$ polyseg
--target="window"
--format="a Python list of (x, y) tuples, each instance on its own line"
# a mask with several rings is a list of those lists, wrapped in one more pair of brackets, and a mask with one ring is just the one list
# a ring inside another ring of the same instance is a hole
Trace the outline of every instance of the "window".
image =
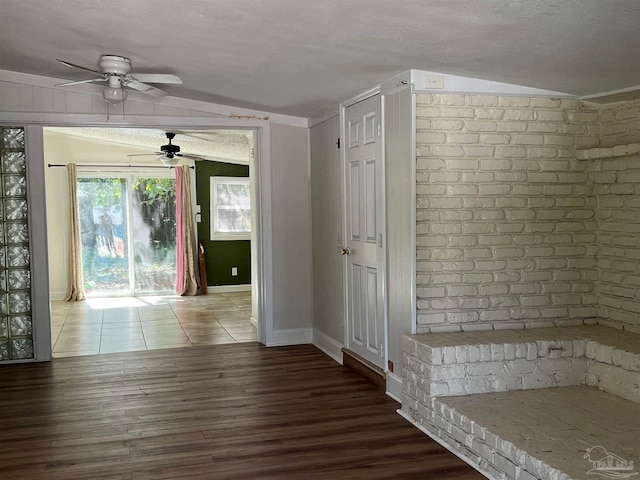
[(210, 198), (211, 206), (211, 240), (250, 240), (251, 226), (250, 185), (248, 177), (216, 177), (210, 177), (211, 183)]

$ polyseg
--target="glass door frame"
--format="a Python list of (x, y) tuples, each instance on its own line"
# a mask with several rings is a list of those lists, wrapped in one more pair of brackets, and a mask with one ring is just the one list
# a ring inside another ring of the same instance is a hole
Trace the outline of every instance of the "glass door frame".
[[(84, 166), (78, 168), (77, 178), (116, 178), (123, 179), (125, 184), (126, 198), (126, 227), (127, 237), (126, 250), (128, 271), (127, 275), (129, 287), (128, 291), (102, 295), (106, 297), (149, 295), (165, 295), (173, 293), (173, 290), (164, 290), (156, 292), (140, 293), (136, 291), (135, 256), (135, 247), (133, 230), (134, 226), (133, 221), (133, 180), (140, 178), (168, 178), (175, 179), (175, 173), (174, 169), (168, 167), (164, 168), (154, 168), (132, 167), (123, 173), (122, 171), (117, 172), (105, 170), (103, 167), (92, 167)], [(124, 168), (120, 166), (116, 168)]]

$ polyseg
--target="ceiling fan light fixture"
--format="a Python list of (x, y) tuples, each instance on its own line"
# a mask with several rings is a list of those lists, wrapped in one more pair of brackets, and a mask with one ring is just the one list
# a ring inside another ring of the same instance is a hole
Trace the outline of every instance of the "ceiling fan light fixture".
[(128, 95), (126, 90), (122, 88), (105, 87), (102, 92), (103, 99), (112, 105), (116, 105), (125, 101)]
[(175, 166), (180, 162), (179, 158), (174, 156), (170, 158), (165, 155), (163, 155), (157, 158), (163, 165), (170, 167)]

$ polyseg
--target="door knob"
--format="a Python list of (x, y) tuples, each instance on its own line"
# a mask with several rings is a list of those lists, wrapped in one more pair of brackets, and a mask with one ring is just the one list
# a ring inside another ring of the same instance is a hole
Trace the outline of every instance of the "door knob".
[(348, 248), (342, 248), (340, 253), (344, 256), (345, 255), (350, 255), (351, 253), (351, 252), (350, 248), (346, 247)]

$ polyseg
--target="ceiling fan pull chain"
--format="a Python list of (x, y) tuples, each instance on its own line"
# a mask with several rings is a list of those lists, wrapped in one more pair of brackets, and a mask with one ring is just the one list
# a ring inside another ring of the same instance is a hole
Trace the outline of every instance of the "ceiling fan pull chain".
[(120, 86), (122, 93), (123, 97), (122, 106), (122, 118), (124, 121), (125, 117), (125, 102), (127, 97), (124, 91), (124, 87), (121, 82), (121, 84)]

